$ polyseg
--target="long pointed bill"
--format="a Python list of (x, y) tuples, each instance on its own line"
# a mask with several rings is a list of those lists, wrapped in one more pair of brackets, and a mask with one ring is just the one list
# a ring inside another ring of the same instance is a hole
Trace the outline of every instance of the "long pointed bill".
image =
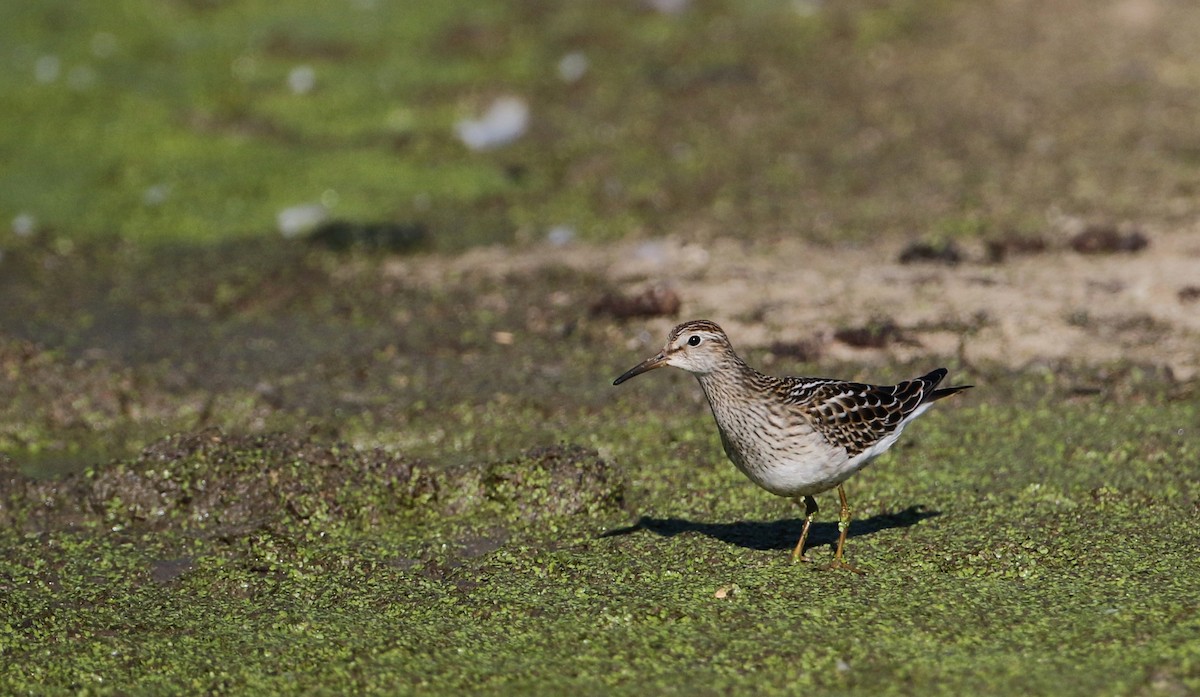
[(668, 365), (666, 361), (666, 356), (660, 352), (659, 354), (647, 359), (618, 377), (613, 383), (613, 385), (618, 385), (631, 378), (643, 373)]

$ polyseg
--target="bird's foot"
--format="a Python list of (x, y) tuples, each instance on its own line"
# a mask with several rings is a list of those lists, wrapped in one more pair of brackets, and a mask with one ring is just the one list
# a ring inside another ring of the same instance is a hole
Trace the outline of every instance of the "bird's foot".
[(835, 559), (831, 561), (827, 568), (829, 570), (844, 570), (852, 572), (859, 575), (866, 575), (865, 571), (853, 565), (839, 557), (835, 557)]

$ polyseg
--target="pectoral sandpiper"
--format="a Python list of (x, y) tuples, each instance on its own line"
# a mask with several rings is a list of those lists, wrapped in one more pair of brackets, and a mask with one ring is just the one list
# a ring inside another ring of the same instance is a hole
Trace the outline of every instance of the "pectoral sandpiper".
[(806, 509), (804, 527), (792, 554), (793, 561), (809, 561), (803, 551), (812, 521), (819, 509), (813, 495), (837, 488), (841, 505), (838, 543), (830, 567), (863, 573), (842, 558), (851, 515), (842, 483), (893, 445), (907, 424), (927, 410), (934, 402), (971, 386), (936, 387), (948, 372), (941, 367), (921, 377), (891, 386), (877, 386), (833, 379), (767, 376), (753, 369), (738, 357), (721, 327), (708, 320), (694, 320), (674, 327), (663, 350), (616, 378), (614, 385), (656, 368), (672, 365), (695, 374), (711, 406), (726, 454), (735, 465), (756, 484), (774, 494), (794, 499)]

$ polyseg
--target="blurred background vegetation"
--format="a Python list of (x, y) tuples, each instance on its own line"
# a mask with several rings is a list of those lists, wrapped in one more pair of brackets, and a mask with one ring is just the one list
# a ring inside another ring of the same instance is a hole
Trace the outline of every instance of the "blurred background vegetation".
[[(1200, 184), (1200, 76), (1192, 45), (1198, 22), (1187, 3), (1151, 0), (1092, 3), (812, 0), (561, 2), (549, 0), (322, 1), (192, 0), (44, 1), (1, 8), (0, 214), (19, 231), (50, 230), (67, 240), (118, 239), (140, 243), (217, 241), (275, 234), (282, 210), (321, 205), (335, 219), (421, 225), (434, 249), (453, 250), (480, 243), (538, 241), (551, 232), (591, 240), (669, 233), (858, 240), (886, 233), (968, 235), (1037, 231), (1052, 212), (1120, 220), (1176, 220), (1191, 213)], [(484, 117), (498, 99), (521, 105), (528, 113), (511, 140), (474, 150), (459, 137), (464, 121)]]

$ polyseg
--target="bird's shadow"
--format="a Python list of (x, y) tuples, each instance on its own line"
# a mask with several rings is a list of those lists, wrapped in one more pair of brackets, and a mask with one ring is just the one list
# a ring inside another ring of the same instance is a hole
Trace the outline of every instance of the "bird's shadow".
[[(744, 548), (760, 550), (792, 549), (798, 540), (803, 524), (803, 518), (790, 518), (771, 521), (743, 521), (728, 523), (706, 523), (677, 518), (657, 518), (643, 515), (637, 522), (629, 526), (605, 532), (599, 537), (613, 537), (626, 535), (645, 530), (664, 537), (670, 537), (684, 533), (695, 532)], [(870, 535), (882, 530), (909, 527), (927, 519), (941, 515), (940, 511), (926, 510), (922, 505), (915, 505), (895, 513), (879, 514), (863, 519), (853, 519), (848, 532), (848, 538)], [(805, 548), (835, 544), (839, 534), (837, 522), (813, 522)]]

